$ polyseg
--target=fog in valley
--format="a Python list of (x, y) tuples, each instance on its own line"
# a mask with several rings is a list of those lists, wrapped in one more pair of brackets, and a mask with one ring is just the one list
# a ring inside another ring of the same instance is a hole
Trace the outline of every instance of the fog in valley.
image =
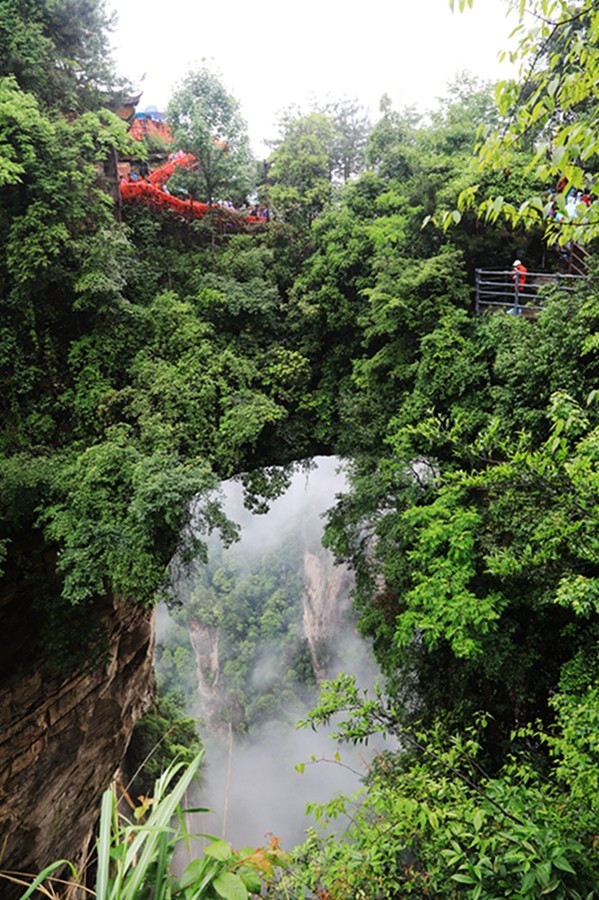
[[(305, 815), (306, 803), (329, 800), (336, 792), (353, 793), (359, 786), (375, 752), (389, 746), (381, 740), (361, 747), (338, 746), (325, 729), (296, 728), (296, 724), (318, 700), (318, 682), (344, 672), (354, 675), (361, 688), (373, 687), (379, 673), (368, 644), (357, 634), (350, 607), (351, 573), (333, 562), (332, 555), (322, 547), (323, 513), (335, 503), (335, 495), (344, 490), (345, 478), (337, 459), (320, 457), (309, 470), (295, 472), (287, 491), (271, 504), (268, 514), (256, 516), (243, 507), (243, 487), (234, 480), (223, 485), (226, 514), (241, 525), (241, 539), (226, 551), (215, 537), (208, 541), (208, 569), (217, 553), (245, 572), (261, 567), (263, 559), (280, 559), (280, 565), (289, 567), (289, 546), (301, 561), (301, 594), (290, 619), (289, 634), (295, 634), (305, 648), (304, 660), (311, 660), (312, 684), (289, 689), (289, 663), (281, 636), (261, 640), (255, 649), (245, 682), (246, 696), (276, 705), (277, 684), (287, 684), (279, 711), (261, 717), (259, 723), (240, 727), (242, 716), (231, 699), (240, 693), (222, 693), (228, 667), (235, 666), (235, 659), (223, 663), (220, 658), (223, 642), (217, 626), (198, 624), (187, 614), (192, 634), (194, 675), (187, 683), (185, 699), (189, 712), (200, 720), (199, 732), (207, 750), (201, 790), (193, 802), (212, 811), (198, 816), (191, 826), (194, 831), (226, 838), (236, 847), (257, 846), (276, 836), (285, 850), (302, 841), (313, 819)], [(191, 582), (183, 580), (178, 586), (180, 606), (168, 612), (163, 607), (158, 618), (157, 669), (159, 679), (175, 634), (182, 634), (182, 618), (198, 599)], [(247, 640), (240, 638), (238, 648), (233, 641), (233, 657), (247, 648)], [(298, 763), (306, 763), (302, 774), (295, 769)], [(346, 823), (339, 819), (336, 829), (341, 831)], [(227, 619), (229, 632), (236, 627)], [(333, 759), (339, 752), (341, 764)]]

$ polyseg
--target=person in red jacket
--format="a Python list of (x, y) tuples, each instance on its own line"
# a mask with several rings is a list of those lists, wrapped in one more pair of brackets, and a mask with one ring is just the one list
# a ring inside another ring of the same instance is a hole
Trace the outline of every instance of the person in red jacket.
[(512, 269), (512, 279), (515, 285), (517, 285), (519, 289), (523, 288), (526, 283), (527, 271), (528, 273), (527, 267), (518, 259), (516, 259), (513, 264)]

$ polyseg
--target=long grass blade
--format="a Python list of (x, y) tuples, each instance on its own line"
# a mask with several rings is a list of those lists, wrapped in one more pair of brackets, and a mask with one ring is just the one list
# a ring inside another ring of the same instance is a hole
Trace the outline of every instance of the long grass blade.
[(62, 859), (54, 862), (46, 867), (43, 871), (39, 873), (26, 891), (22, 895), (20, 900), (26, 900), (33, 895), (34, 892), (38, 890), (43, 883), (52, 873), (65, 866), (69, 867), (76, 880), (78, 880), (77, 872), (73, 864), (66, 860)]
[(99, 836), (97, 846), (96, 900), (107, 900), (108, 894), (110, 863), (110, 854), (113, 811), (115, 799), (112, 790), (106, 790), (102, 797)]
[[(170, 822), (181, 800), (196, 774), (203, 757), (202, 751), (186, 768), (173, 790), (154, 805), (149, 820), (132, 843), (125, 858), (125, 866), (127, 870), (131, 868), (131, 878), (126, 880), (118, 900), (135, 900), (146, 878), (149, 869), (156, 860), (158, 850), (157, 848), (160, 832), (171, 832)], [(178, 765), (166, 771), (171, 779), (182, 766)], [(157, 785), (160, 790), (164, 789), (169, 780), (162, 778)], [(137, 865), (133, 866), (134, 861), (139, 854)]]
[(156, 870), (155, 881), (155, 889), (154, 900), (164, 900), (166, 889), (166, 878), (168, 867), (170, 861), (169, 846), (169, 837), (167, 833), (163, 832), (159, 839), (159, 852)]

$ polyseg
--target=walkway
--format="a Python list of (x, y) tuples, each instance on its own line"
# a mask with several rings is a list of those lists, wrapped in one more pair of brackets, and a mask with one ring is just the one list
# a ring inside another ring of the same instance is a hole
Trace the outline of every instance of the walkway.
[(475, 307), (476, 314), (499, 309), (530, 318), (535, 318), (543, 307), (543, 295), (542, 288), (553, 285), (564, 291), (572, 291), (581, 275), (527, 271), (525, 284), (521, 285), (514, 281), (514, 270), (492, 269), (476, 269), (476, 284)]
[(201, 202), (192, 199), (184, 200), (169, 193), (166, 189), (166, 183), (177, 167), (192, 168), (198, 164), (196, 157), (191, 154), (180, 154), (152, 171), (146, 179), (130, 180), (122, 180), (120, 184), (121, 200), (126, 203), (138, 203), (158, 211), (167, 211), (189, 221), (200, 219), (209, 214), (218, 228), (236, 230), (267, 225), (267, 219), (261, 216), (250, 215), (237, 210)]

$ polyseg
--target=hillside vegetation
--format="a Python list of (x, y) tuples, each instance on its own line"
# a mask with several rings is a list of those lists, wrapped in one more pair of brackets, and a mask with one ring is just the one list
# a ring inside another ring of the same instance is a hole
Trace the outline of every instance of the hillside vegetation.
[[(266, 172), (252, 160), (237, 103), (206, 69), (191, 76), (171, 104), (176, 144), (205, 160), (205, 181), (187, 181), (188, 189), (240, 202), (254, 191), (270, 212), (269, 227), (236, 235), (140, 207), (125, 207), (118, 222), (103, 164), (113, 153), (134, 160), (146, 156), (116, 114), (123, 90), (105, 64), (105, 15), (100, 0), (62, 0), (53, 4), (0, 2), (0, 365), (2, 416), (0, 439), (0, 546), (5, 582), (28, 585), (48, 666), (64, 671), (98, 662), (104, 650), (96, 602), (109, 594), (146, 606), (168, 593), (171, 561), (197, 557), (202, 532), (236, 536), (212, 492), (222, 479), (240, 475), (255, 509), (281, 492), (287, 466), (321, 453), (349, 459), (351, 486), (329, 517), (325, 542), (354, 572), (360, 629), (371, 638), (386, 681), (385, 694), (366, 698), (343, 676), (325, 689), (307, 724), (316, 725), (344, 712), (343, 737), (356, 742), (381, 729), (399, 736), (403, 752), (379, 757), (358, 798), (340, 798), (314, 810), (318, 826), (270, 889), (273, 896), (340, 898), (459, 897), (591, 898), (598, 895), (599, 761), (597, 320), (599, 271), (592, 255), (598, 239), (597, 160), (599, 15), (593, 3), (535, 0), (516, 38), (524, 67), (520, 81), (492, 87), (465, 76), (449, 87), (444, 105), (426, 119), (383, 100), (376, 124), (349, 100), (285, 114)], [(499, 313), (474, 316), (471, 291), (476, 267), (509, 269), (517, 256), (532, 270), (560, 270), (572, 240), (591, 251), (591, 272), (572, 292), (546, 287), (537, 319)], [(565, 193), (588, 189), (592, 202), (565, 216)], [(321, 825), (346, 815), (343, 837), (329, 837)]]

